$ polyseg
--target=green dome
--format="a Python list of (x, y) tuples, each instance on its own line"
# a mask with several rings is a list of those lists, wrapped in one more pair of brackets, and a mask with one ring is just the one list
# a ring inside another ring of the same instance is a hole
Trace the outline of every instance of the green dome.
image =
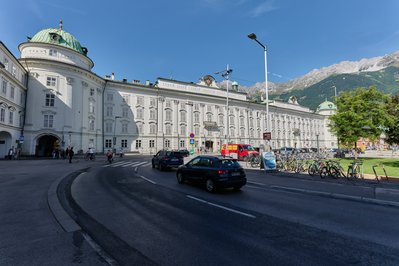
[(29, 43), (30, 42), (45, 43), (62, 46), (73, 50), (85, 56), (87, 56), (88, 51), (87, 48), (81, 46), (80, 42), (73, 36), (69, 33), (61, 29), (49, 28), (48, 29), (44, 29), (35, 34), (32, 38), (28, 38)]
[(325, 101), (318, 106), (317, 111), (317, 112), (329, 110), (337, 110), (337, 109), (336, 105), (332, 102), (325, 100), (327, 101)]

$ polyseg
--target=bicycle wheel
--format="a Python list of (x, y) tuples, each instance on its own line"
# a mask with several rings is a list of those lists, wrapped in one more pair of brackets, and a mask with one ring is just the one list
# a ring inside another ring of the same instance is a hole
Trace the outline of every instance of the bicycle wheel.
[(352, 179), (356, 179), (356, 175), (354, 173), (354, 169), (352, 165), (350, 165), (349, 167), (348, 165), (347, 175), (347, 179), (350, 180)]
[(321, 168), (320, 173), (320, 177), (323, 178), (327, 177), (329, 174), (328, 168), (325, 166)]
[(312, 176), (316, 174), (317, 172), (317, 168), (315, 164), (311, 164), (308, 169), (308, 174)]
[(330, 166), (329, 172), (329, 176), (330, 176), (336, 179), (337, 178), (339, 177), (339, 172), (337, 168), (335, 167), (337, 166), (332, 166), (331, 168)]

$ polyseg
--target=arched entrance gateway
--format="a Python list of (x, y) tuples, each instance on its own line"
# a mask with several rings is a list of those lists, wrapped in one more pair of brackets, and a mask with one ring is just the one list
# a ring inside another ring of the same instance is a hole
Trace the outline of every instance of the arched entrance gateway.
[(36, 145), (35, 154), (37, 156), (44, 157), (48, 157), (52, 156), (53, 151), (59, 149), (60, 147), (60, 142), (59, 138), (53, 135), (45, 135), (38, 137)]
[(0, 158), (3, 159), (8, 154), (8, 150), (12, 147), (12, 137), (10, 133), (9, 132), (1, 131), (0, 134)]

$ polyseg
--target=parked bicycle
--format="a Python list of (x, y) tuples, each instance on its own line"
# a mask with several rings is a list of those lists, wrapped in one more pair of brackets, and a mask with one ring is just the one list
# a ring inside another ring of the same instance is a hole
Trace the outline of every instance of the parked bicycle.
[(359, 160), (355, 160), (348, 166), (347, 175), (348, 180), (353, 179), (357, 179), (361, 178), (363, 179), (364, 177), (362, 169), (363, 165), (363, 161)]
[(247, 158), (246, 162), (248, 166), (248, 163), (252, 168), (256, 168), (260, 167), (261, 161), (259, 154), (250, 154)]

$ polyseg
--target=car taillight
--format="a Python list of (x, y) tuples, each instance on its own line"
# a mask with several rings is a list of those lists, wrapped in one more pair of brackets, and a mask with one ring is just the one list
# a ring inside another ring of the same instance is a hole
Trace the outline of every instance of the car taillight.
[(225, 170), (219, 170), (217, 171), (218, 175), (228, 174), (227, 173), (227, 171)]
[(164, 157), (163, 160), (165, 160), (165, 161), (170, 159), (168, 158), (170, 157)]

